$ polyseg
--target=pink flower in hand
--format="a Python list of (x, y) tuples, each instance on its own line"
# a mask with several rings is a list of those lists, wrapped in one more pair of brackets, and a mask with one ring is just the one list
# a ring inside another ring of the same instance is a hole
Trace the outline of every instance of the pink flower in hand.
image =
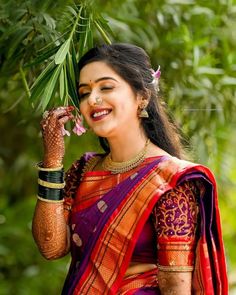
[(70, 136), (70, 132), (64, 128), (64, 125), (61, 129), (62, 135), (65, 136), (65, 135)]
[(86, 132), (86, 130), (83, 125), (82, 122), (82, 121), (81, 117), (78, 116), (75, 121), (75, 125), (73, 129), (73, 132), (79, 136)]

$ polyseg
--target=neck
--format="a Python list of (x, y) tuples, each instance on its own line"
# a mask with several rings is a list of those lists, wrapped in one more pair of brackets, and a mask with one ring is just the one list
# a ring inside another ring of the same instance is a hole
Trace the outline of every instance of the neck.
[(130, 134), (123, 134), (122, 136), (113, 138), (108, 138), (111, 154), (111, 159), (116, 162), (122, 162), (127, 161), (131, 159), (137, 155), (144, 147), (147, 140), (147, 138), (144, 133), (132, 134), (128, 133)]

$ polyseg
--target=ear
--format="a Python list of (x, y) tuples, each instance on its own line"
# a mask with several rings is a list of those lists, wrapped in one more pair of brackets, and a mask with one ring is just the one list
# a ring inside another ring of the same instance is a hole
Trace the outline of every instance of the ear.
[(147, 98), (148, 102), (150, 101), (151, 97), (151, 90), (147, 88), (145, 88), (145, 90), (143, 94), (146, 100)]
[(143, 97), (142, 93), (138, 93), (136, 99), (137, 97), (137, 104), (139, 105), (143, 102), (144, 96)]
[(151, 90), (150, 90), (146, 88), (144, 91), (138, 93), (137, 96), (137, 100), (140, 104), (141, 103), (145, 102), (147, 104), (149, 103), (151, 96)]
[(147, 107), (149, 103), (149, 99), (145, 96), (141, 95), (138, 95), (137, 100), (138, 107), (137, 114), (139, 119), (142, 118), (148, 118), (149, 116), (147, 111), (146, 108)]

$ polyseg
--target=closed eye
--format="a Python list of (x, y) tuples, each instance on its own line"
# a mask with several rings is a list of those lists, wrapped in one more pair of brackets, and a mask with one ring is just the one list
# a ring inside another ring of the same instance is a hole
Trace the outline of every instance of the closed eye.
[(88, 92), (84, 92), (86, 93), (79, 94), (79, 98), (82, 99), (86, 98), (90, 93)]
[(114, 87), (110, 86), (104, 86), (102, 87), (101, 88), (102, 91), (112, 90)]

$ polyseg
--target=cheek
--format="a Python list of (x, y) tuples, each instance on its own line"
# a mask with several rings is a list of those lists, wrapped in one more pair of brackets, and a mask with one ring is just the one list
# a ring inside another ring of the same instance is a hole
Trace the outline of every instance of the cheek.
[(79, 107), (81, 114), (85, 117), (87, 112), (86, 111), (87, 107), (86, 109), (86, 105), (85, 101), (84, 101), (80, 103)]
[(136, 115), (138, 108), (138, 104), (133, 100), (129, 100), (131, 101), (125, 101), (122, 103), (120, 103), (120, 112), (123, 112), (125, 114), (129, 114), (130, 116), (135, 115)]

